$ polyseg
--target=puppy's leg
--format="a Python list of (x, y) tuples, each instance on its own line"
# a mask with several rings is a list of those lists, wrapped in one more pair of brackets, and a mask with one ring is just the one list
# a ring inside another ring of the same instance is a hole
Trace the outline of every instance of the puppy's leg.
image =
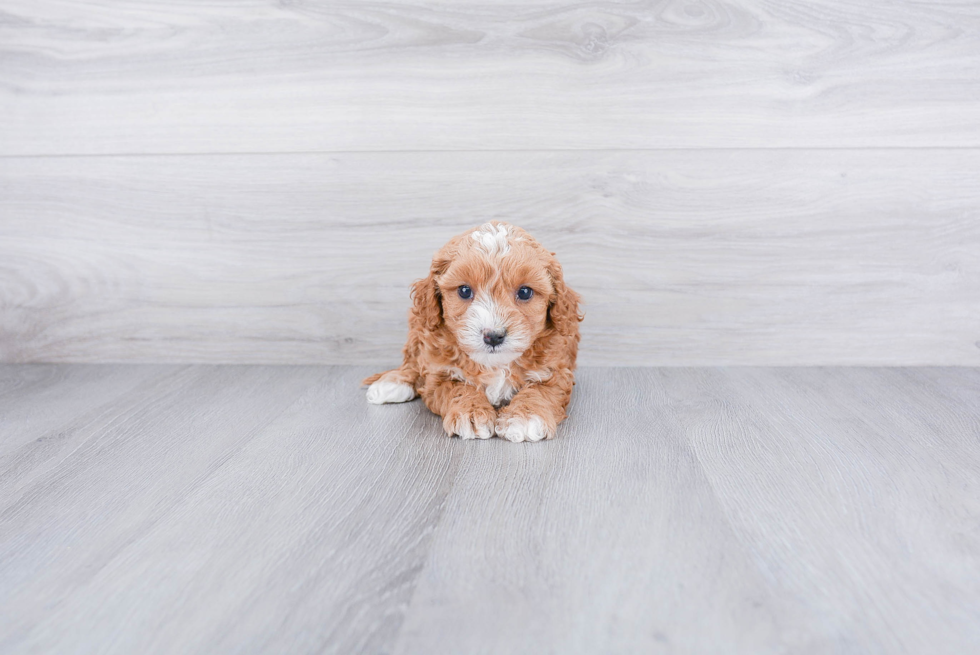
[(484, 394), (475, 387), (462, 382), (439, 378), (429, 378), (422, 392), (423, 400), (431, 411), (442, 416), (444, 430), (451, 436), (455, 435), (465, 439), (487, 439), (494, 436), (494, 429), (497, 413)]
[(403, 367), (370, 376), (364, 380), (363, 384), (370, 385), (366, 393), (367, 401), (373, 404), (400, 403), (410, 401), (416, 397), (415, 384), (417, 377), (415, 370)]
[(531, 385), (518, 392), (507, 407), (500, 410), (495, 428), (497, 435), (512, 442), (529, 441), (536, 441), (555, 438), (558, 424), (566, 417), (565, 409), (570, 399), (573, 378), (571, 372), (557, 373), (546, 382)]

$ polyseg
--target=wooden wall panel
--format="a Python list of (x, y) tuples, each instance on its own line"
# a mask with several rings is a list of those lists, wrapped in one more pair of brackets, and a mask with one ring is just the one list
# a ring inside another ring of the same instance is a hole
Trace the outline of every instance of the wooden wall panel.
[(980, 152), (968, 150), (758, 150), (416, 153), (0, 158), (0, 361), (101, 361), (341, 363), (395, 363), (404, 337), (409, 282), (424, 275), (432, 252), (455, 233), (493, 218), (520, 223), (560, 255), (570, 282), (587, 300), (581, 363), (631, 365), (757, 364), (980, 364)]
[(980, 166), (980, 6), (962, 2), (716, 1), (466, 3), (190, 1), (9, 0), (0, 13), (0, 361), (392, 362), (403, 338), (407, 286), (446, 237), (489, 218), (513, 219), (559, 250), (572, 280), (589, 302), (582, 361), (595, 364), (975, 364), (980, 351), (976, 172)]
[(345, 2), (173, 1), (5, 0), (0, 25), (0, 155), (423, 150), (598, 149), (737, 147), (978, 147), (980, 141), (980, 4), (964, 2), (852, 1), (663, 0), (648, 2)]

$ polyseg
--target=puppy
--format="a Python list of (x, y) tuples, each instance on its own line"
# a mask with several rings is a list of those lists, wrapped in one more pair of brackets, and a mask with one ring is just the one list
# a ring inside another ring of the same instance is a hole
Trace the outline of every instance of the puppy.
[(565, 285), (561, 267), (553, 255), (519, 227), (494, 221), (452, 238), (433, 258), (428, 277), (413, 284), (408, 339), (403, 351), (404, 363), (398, 368), (366, 378), (368, 401), (376, 404), (406, 402), (420, 395), (429, 409), (442, 417), (445, 432), (465, 439), (499, 437), (514, 442), (553, 439), (571, 397), (579, 338), (579, 295)]

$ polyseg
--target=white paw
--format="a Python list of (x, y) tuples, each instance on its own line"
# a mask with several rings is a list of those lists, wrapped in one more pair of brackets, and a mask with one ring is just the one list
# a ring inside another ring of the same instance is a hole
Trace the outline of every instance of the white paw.
[(455, 422), (452, 428), (452, 433), (463, 439), (488, 439), (494, 436), (494, 426), (492, 420), (481, 420), (477, 418), (466, 415), (461, 415)]
[(369, 403), (375, 404), (398, 403), (406, 402), (412, 400), (416, 395), (412, 386), (405, 383), (382, 380), (378, 380), (370, 385), (366, 392), (366, 396)]
[(555, 436), (549, 433), (544, 420), (537, 416), (531, 416), (527, 418), (514, 417), (500, 419), (496, 427), (497, 436), (512, 442), (537, 441)]

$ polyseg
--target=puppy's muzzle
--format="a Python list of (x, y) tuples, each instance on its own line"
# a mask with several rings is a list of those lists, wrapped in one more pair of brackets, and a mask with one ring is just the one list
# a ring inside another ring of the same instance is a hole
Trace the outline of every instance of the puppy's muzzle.
[(483, 330), (483, 339), (484, 343), (491, 347), (496, 347), (503, 343), (507, 334), (506, 330)]

